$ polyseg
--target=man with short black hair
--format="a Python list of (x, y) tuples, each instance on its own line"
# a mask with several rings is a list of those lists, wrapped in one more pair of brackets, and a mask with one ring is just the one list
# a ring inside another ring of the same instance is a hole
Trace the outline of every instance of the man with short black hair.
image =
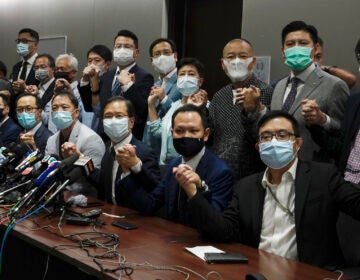
[(25, 131), (20, 134), (20, 141), (28, 145), (34, 152), (37, 148), (43, 155), (44, 153), (48, 138), (53, 134), (42, 124), (41, 117), (42, 109), (42, 105), (40, 97), (32, 94), (25, 94), (27, 93), (19, 95), (17, 99), (16, 104), (16, 112), (19, 124), (23, 127)]
[(0, 94), (0, 141), (3, 146), (8, 146), (10, 143), (15, 142), (19, 142), (19, 134), (22, 132), (21, 127), (18, 126), (9, 115), (10, 109), (10, 96), (2, 94)]
[(216, 211), (221, 212), (227, 205), (232, 193), (233, 177), (231, 171), (225, 163), (205, 147), (205, 143), (208, 139), (210, 131), (207, 122), (207, 118), (203, 108), (191, 104), (187, 104), (178, 108), (172, 116), (172, 134), (175, 149), (181, 156), (174, 159), (170, 162), (161, 180), (154, 190), (150, 192), (146, 190), (146, 185), (136, 181), (136, 174), (126, 177), (122, 186), (124, 190), (128, 193), (137, 209), (146, 214), (153, 214), (165, 204), (165, 218), (195, 227), (196, 224), (192, 218), (193, 212), (188, 209), (186, 194), (182, 191), (181, 186), (189, 184), (200, 191), (198, 192), (207, 200)]
[(264, 116), (258, 123), (258, 139), (257, 146), (262, 160), (267, 166), (265, 172), (257, 173), (242, 179), (235, 187), (232, 200), (223, 214), (216, 212), (192, 184), (184, 184), (183, 188), (189, 198), (189, 209), (199, 229), (204, 237), (220, 242), (236, 241), (275, 254), (329, 269), (335, 269), (344, 265), (344, 259), (339, 245), (336, 228), (339, 209), (360, 220), (360, 190), (359, 186), (346, 182), (333, 165), (303, 160), (297, 156), (303, 141), (301, 137), (301, 128), (294, 117), (284, 111), (272, 111)]
[(24, 92), (26, 85), (38, 85), (39, 81), (35, 77), (35, 72), (33, 66), (35, 60), (37, 56), (37, 50), (39, 41), (39, 37), (38, 33), (34, 30), (29, 28), (24, 28), (19, 31), (18, 37), (15, 41), (17, 45), (16, 51), (23, 60), (19, 62), (13, 66), (12, 73), (10, 77), (13, 82), (12, 86), (15, 92), (18, 93)]
[[(116, 68), (109, 71), (103, 75), (100, 81), (100, 93), (99, 97), (101, 110), (103, 110), (105, 104), (108, 99), (113, 96), (123, 96), (131, 101), (135, 109), (135, 122), (133, 132), (137, 139), (142, 139), (148, 113), (147, 99), (154, 81), (152, 75), (141, 68), (136, 63), (136, 59), (139, 55), (138, 42), (137, 36), (132, 32), (128, 30), (120, 30), (115, 37), (114, 40), (113, 59), (117, 66)], [(100, 128), (100, 132), (102, 133), (102, 128)]]

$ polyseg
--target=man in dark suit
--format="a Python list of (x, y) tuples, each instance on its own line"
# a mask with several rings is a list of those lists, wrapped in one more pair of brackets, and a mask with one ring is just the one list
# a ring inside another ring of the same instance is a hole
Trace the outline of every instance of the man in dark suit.
[(146, 185), (135, 181), (136, 176), (131, 177), (129, 176), (124, 179), (123, 188), (130, 196), (137, 209), (146, 214), (152, 214), (163, 206), (165, 206), (165, 215), (167, 219), (183, 223), (192, 226), (196, 225), (193, 220), (193, 211), (188, 210), (187, 197), (180, 186), (187, 184), (192, 185), (216, 212), (222, 212), (227, 205), (232, 194), (233, 178), (232, 173), (228, 166), (220, 159), (206, 148), (204, 144), (208, 139), (210, 131), (207, 124), (207, 118), (202, 108), (189, 104), (181, 107), (175, 111), (172, 117), (172, 134), (175, 148), (181, 156), (171, 161), (164, 174), (161, 181), (151, 193), (145, 189)]
[(29, 28), (25, 28), (20, 30), (18, 34), (18, 39), (15, 40), (17, 44), (17, 53), (22, 57), (22, 61), (18, 62), (13, 66), (12, 73), (10, 77), (13, 82), (12, 86), (16, 93), (21, 93), (25, 91), (26, 85), (38, 85), (39, 81), (35, 77), (35, 72), (33, 66), (35, 60), (37, 56), (37, 50), (38, 46), (39, 38), (38, 32)]
[(229, 206), (222, 215), (214, 211), (192, 185), (184, 185), (183, 187), (189, 198), (189, 205), (200, 230), (205, 237), (220, 241), (236, 241), (285, 257), (299, 260), (310, 264), (332, 269), (344, 264), (343, 256), (339, 246), (336, 230), (337, 217), (340, 209), (360, 220), (360, 188), (356, 185), (345, 182), (333, 165), (302, 160), (296, 157), (302, 142), (299, 125), (294, 117), (284, 111), (272, 111), (264, 116), (258, 123), (258, 146), (261, 158), (268, 167), (265, 171), (242, 179), (235, 187), (233, 198)]
[(53, 134), (42, 124), (41, 120), (41, 116), (42, 108), (41, 99), (37, 96), (30, 94), (21, 94), (18, 98), (16, 102), (16, 111), (19, 124), (26, 130), (20, 134), (20, 141), (30, 146), (34, 150), (39, 149), (40, 152), (44, 154), (48, 138)]
[[(120, 30), (115, 38), (114, 42), (113, 61), (117, 64), (117, 68), (111, 70), (104, 74), (100, 81), (100, 94), (99, 98), (100, 102), (100, 109), (103, 110), (105, 104), (108, 99), (113, 96), (122, 96), (131, 101), (135, 109), (135, 122), (133, 130), (134, 136), (138, 139), (142, 139), (143, 133), (147, 118), (148, 112), (147, 99), (152, 86), (154, 82), (153, 76), (137, 65), (135, 61), (139, 54), (138, 43), (138, 39), (136, 35), (130, 31), (126, 30)], [(100, 128), (100, 133), (102, 132)]]
[(7, 147), (10, 143), (15, 142), (19, 142), (19, 134), (22, 132), (21, 127), (18, 126), (9, 115), (10, 109), (10, 98), (8, 95), (0, 94), (0, 137), (2, 144), (3, 145)]
[(128, 193), (123, 189), (124, 179), (127, 176), (134, 177), (140, 184), (144, 185), (149, 192), (156, 186), (160, 178), (160, 172), (157, 159), (152, 149), (142, 142), (137, 139), (132, 133), (132, 129), (134, 125), (135, 112), (132, 102), (120, 96), (116, 96), (109, 99), (105, 105), (103, 117), (104, 131), (112, 142), (107, 145), (105, 154), (102, 160), (99, 181), (99, 198), (105, 199), (111, 203), (128, 207), (135, 208)]

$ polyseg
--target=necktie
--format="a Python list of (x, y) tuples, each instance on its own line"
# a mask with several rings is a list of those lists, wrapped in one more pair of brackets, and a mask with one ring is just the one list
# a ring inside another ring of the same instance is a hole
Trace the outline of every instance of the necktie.
[(116, 72), (115, 79), (112, 89), (112, 96), (115, 96), (116, 94), (116, 92), (120, 86), (120, 84), (117, 78), (117, 77), (120, 73), (120, 70), (119, 70)]
[(115, 152), (114, 147), (110, 147), (109, 150), (108, 159), (107, 157), (106, 163), (104, 167), (105, 168), (104, 177), (104, 181), (105, 197), (106, 201), (111, 202), (112, 198), (112, 180), (113, 176), (112, 172), (113, 166), (115, 159)]
[(289, 93), (283, 105), (282, 110), (288, 112), (292, 106), (296, 97), (297, 92), (297, 88), (299, 80), (298, 78), (294, 77), (291, 80), (291, 88)]
[(26, 79), (27, 67), (28, 62), (27, 61), (23, 61), (21, 74), (20, 75), (20, 79), (24, 80)]

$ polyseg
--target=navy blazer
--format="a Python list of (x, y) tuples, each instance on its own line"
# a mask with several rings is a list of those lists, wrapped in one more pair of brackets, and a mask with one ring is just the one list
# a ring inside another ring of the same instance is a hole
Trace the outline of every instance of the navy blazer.
[[(149, 73), (135, 64), (128, 72), (135, 74), (135, 82), (124, 94), (120, 86), (114, 95), (120, 95), (131, 101), (134, 107), (135, 111), (135, 123), (132, 132), (134, 136), (138, 139), (142, 139), (143, 133), (147, 118), (148, 114), (148, 108), (147, 99), (154, 82), (153, 76)], [(99, 116), (102, 120), (102, 114), (105, 104), (108, 99), (112, 97), (112, 86), (113, 80), (117, 69), (112, 69), (104, 74), (101, 78), (100, 83), (100, 91), (99, 96), (101, 108), (101, 116)]]
[[(170, 162), (161, 180), (155, 189), (151, 193), (146, 191), (144, 187), (134, 180), (134, 176), (129, 176), (124, 179), (123, 188), (130, 194), (134, 204), (138, 210), (145, 214), (152, 215), (165, 204), (165, 214), (167, 219), (175, 221), (179, 221), (178, 204), (180, 187), (172, 172), (173, 167), (177, 167), (182, 162), (182, 158), (178, 157)], [(232, 172), (224, 161), (223, 161), (206, 148), (205, 153), (201, 159), (195, 171), (208, 186), (210, 190), (200, 193), (212, 206), (216, 211), (221, 212), (226, 208), (231, 197), (233, 188), (233, 179)], [(194, 227), (192, 220), (192, 212), (185, 208), (186, 213), (183, 214), (189, 219), (183, 222)]]
[[(142, 142), (138, 140), (133, 136), (129, 144), (136, 145), (136, 154), (142, 162), (141, 171), (135, 177), (136, 182), (145, 186), (148, 191), (152, 191), (160, 179), (160, 170), (158, 164), (158, 160), (151, 148)], [(100, 175), (98, 179), (99, 185), (98, 183), (99, 188), (98, 193), (99, 198), (103, 199), (112, 204), (111, 191), (111, 187), (110, 183), (113, 178), (107, 178), (109, 169), (112, 169), (113, 164), (110, 160), (110, 141), (107, 145), (105, 153), (101, 163)], [(121, 176), (122, 170), (120, 165), (117, 171), (115, 182), (116, 194), (116, 201), (118, 205), (127, 206), (125, 207), (135, 208), (127, 192), (123, 188), (124, 180), (121, 180)]]
[(0, 127), (0, 136), (2, 143), (5, 147), (8, 147), (9, 144), (13, 142), (18, 143), (19, 141), (19, 135), (22, 131), (22, 128), (15, 123), (11, 117), (9, 117)]
[(39, 149), (40, 152), (44, 154), (48, 138), (52, 135), (54, 134), (46, 128), (42, 123), (41, 125), (34, 135), (34, 139), (37, 149)]
[[(336, 224), (340, 210), (360, 220), (360, 190), (358, 186), (344, 181), (335, 166), (326, 163), (308, 162), (299, 160), (296, 172), (295, 191), (295, 224), (297, 247), (299, 260), (314, 265), (333, 269), (344, 264), (344, 259), (339, 244), (336, 228)], [(235, 241), (257, 248), (259, 247), (262, 226), (264, 201), (266, 192), (261, 183), (264, 171), (244, 178), (235, 186), (233, 198), (228, 208), (221, 214), (212, 210), (210, 206), (200, 195), (196, 194), (189, 202), (190, 209), (201, 233), (206, 237), (218, 242)]]
[[(25, 81), (26, 85), (39, 85), (40, 82), (35, 78), (35, 72), (33, 67), (32, 67)], [(10, 76), (15, 82), (18, 78), (19, 72), (22, 66), (23, 61), (20, 61), (14, 65)]]

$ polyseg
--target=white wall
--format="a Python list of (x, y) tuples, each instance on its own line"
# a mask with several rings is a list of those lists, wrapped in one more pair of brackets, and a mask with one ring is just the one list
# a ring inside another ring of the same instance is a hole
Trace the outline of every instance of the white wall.
[(39, 32), (40, 37), (63, 35), (68, 35), (68, 52), (72, 53), (79, 59), (80, 69), (84, 67), (86, 60), (86, 51), (96, 44), (105, 44), (112, 50), (114, 36), (121, 29), (128, 29), (134, 32), (139, 38), (140, 57), (138, 59), (138, 64), (150, 71), (152, 68), (149, 62), (148, 47), (153, 40), (161, 36), (166, 28), (163, 24), (163, 14), (164, 0), (0, 0), (0, 59), (7, 65), (9, 74), (13, 65), (20, 59), (16, 53), (16, 45), (14, 41), (19, 30), (25, 27), (29, 27)]
[[(304, 20), (306, 23), (314, 25), (318, 30), (320, 35), (324, 41), (325, 47), (325, 63), (329, 65), (336, 65), (352, 71), (360, 79), (357, 62), (354, 53), (354, 49), (357, 41), (360, 37), (360, 19), (359, 15), (360, 7), (360, 0), (243, 0), (243, 17), (242, 36), (250, 41), (254, 46), (256, 55), (269, 55), (272, 57), (271, 64), (271, 78), (274, 79), (278, 78), (289, 72), (288, 68), (284, 65), (281, 56), (281, 30), (285, 25), (294, 20)], [(356, 89), (360, 89), (360, 81), (357, 81)]]

